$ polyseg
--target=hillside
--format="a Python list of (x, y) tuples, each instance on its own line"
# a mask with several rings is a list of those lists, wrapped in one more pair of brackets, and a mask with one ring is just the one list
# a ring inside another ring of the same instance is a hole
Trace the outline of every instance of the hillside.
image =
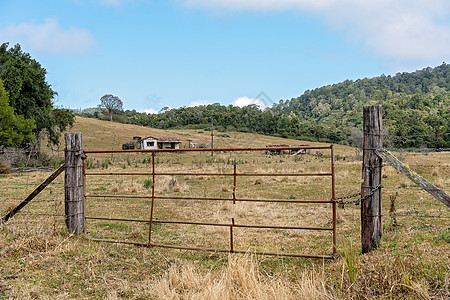
[[(362, 109), (365, 105), (382, 104), (384, 113), (384, 125), (388, 132), (386, 139), (390, 147), (401, 148), (418, 148), (425, 145), (430, 148), (450, 148), (450, 65), (444, 64), (435, 68), (428, 68), (411, 73), (399, 73), (394, 76), (381, 76), (369, 79), (349, 80), (307, 91), (299, 97), (281, 101), (272, 107), (261, 110), (253, 104), (242, 108), (230, 105), (211, 104), (204, 106), (173, 108), (175, 109), (163, 108), (159, 114), (148, 114), (128, 110), (114, 117), (116, 122), (133, 124), (162, 129), (210, 129), (212, 120), (215, 128), (222, 132), (249, 132), (293, 139), (357, 145), (361, 137)], [(74, 112), (81, 116), (106, 119), (98, 108)]]
[(283, 101), (273, 107), (274, 113), (287, 117), (292, 116), (320, 124), (334, 125), (343, 129), (347, 135), (351, 133), (352, 128), (361, 128), (362, 120), (362, 107), (365, 105), (382, 104), (384, 112), (384, 123), (391, 136), (391, 142), (393, 146), (402, 148), (409, 147), (419, 147), (425, 144), (429, 147), (450, 147), (450, 135), (442, 135), (450, 132), (450, 65), (444, 64), (435, 68), (427, 68), (411, 73), (399, 73), (394, 76), (380, 76), (369, 79), (365, 78), (354, 81), (350, 80), (307, 91), (299, 97)]
[[(144, 137), (149, 136), (172, 137), (177, 137), (181, 138), (183, 142), (182, 146), (187, 148), (189, 140), (196, 143), (203, 143), (209, 146), (211, 141), (211, 131), (195, 129), (159, 129), (129, 124), (124, 124), (106, 121), (90, 118), (76, 117), (74, 126), (68, 131), (75, 132), (83, 132), (83, 143), (86, 150), (113, 149), (117, 150), (121, 149), (121, 145), (132, 139), (133, 136), (139, 136)], [(233, 132), (224, 133), (215, 131), (214, 136), (214, 143), (215, 147), (263, 147), (270, 144), (286, 144), (293, 145), (304, 144), (315, 145), (319, 143), (296, 140), (251, 133)]]

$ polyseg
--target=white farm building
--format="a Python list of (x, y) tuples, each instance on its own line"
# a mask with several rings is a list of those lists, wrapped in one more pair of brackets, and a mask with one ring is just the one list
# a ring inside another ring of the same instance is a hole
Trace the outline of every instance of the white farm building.
[(150, 137), (143, 138), (138, 141), (138, 149), (179, 149), (182, 142), (183, 141), (179, 138), (165, 137), (156, 137), (148, 136)]

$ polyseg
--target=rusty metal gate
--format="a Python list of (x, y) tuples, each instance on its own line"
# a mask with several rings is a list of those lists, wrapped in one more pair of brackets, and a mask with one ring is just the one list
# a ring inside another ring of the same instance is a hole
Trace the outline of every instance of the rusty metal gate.
[[(99, 154), (108, 154), (115, 155), (137, 153), (146, 153), (151, 155), (151, 169), (145, 172), (111, 172), (107, 171), (95, 172), (86, 169), (86, 161), (83, 169), (86, 187), (86, 178), (92, 176), (101, 176), (100, 179), (110, 176), (151, 176), (151, 194), (113, 194), (101, 193), (101, 188), (97, 191), (85, 193), (86, 203), (114, 198), (115, 199), (147, 199), (149, 205), (146, 209), (149, 215), (148, 219), (114, 217), (108, 216), (97, 216), (89, 215), (89, 210), (87, 210), (86, 220), (101, 220), (109, 222), (119, 221), (124, 222), (134, 222), (148, 224), (148, 238), (146, 242), (140, 242), (110, 238), (94, 238), (93, 241), (130, 244), (147, 247), (161, 247), (179, 249), (234, 253), (249, 253), (256, 254), (331, 259), (336, 255), (336, 214), (335, 191), (335, 166), (333, 145), (325, 146), (272, 147), (269, 151), (294, 151), (329, 150), (329, 170), (325, 172), (283, 172), (273, 173), (240, 171), (235, 161), (232, 165), (232, 172), (162, 172), (157, 169), (158, 154), (167, 153), (187, 153), (187, 155), (197, 152), (226, 153), (236, 152), (255, 153), (268, 152), (268, 148), (241, 148), (165, 149), (143, 150), (106, 150), (84, 151), (88, 160), (90, 155)], [(235, 222), (235, 218), (231, 218), (230, 222), (203, 222), (172, 220), (161, 220), (155, 213), (155, 202), (170, 200), (175, 201), (222, 201), (234, 204), (241, 202), (254, 203), (264, 202), (268, 203), (311, 204), (330, 204), (331, 226), (282, 226), (254, 224), (242, 224)], [(233, 230), (239, 228), (246, 228), (284, 230), (331, 231), (332, 253), (328, 255), (319, 254), (260, 251), (251, 251), (243, 249), (236, 249)], [(256, 177), (331, 177), (331, 186), (329, 186), (329, 198), (320, 200), (290, 199), (259, 199), (236, 197), (239, 177)], [(155, 186), (159, 176), (192, 176), (231, 177), (233, 181), (233, 187), (231, 197), (168, 196), (163, 194), (157, 194)], [(197, 247), (186, 245), (158, 243), (151, 237), (155, 227), (163, 224), (171, 224), (195, 226), (199, 225), (221, 227), (229, 232), (229, 246), (225, 248), (207, 247)]]

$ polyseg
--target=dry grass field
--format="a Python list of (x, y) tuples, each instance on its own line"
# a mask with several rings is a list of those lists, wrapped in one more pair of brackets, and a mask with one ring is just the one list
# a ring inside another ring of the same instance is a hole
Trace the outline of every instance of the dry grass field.
[[(449, 299), (450, 292), (450, 209), (387, 165), (383, 170), (383, 219), (384, 233), (380, 248), (370, 254), (360, 255), (360, 207), (352, 204), (338, 209), (337, 228), (337, 257), (333, 260), (179, 250), (174, 249), (137, 247), (132, 245), (95, 242), (91, 239), (113, 239), (147, 243), (149, 232), (149, 222), (126, 222), (87, 219), (87, 234), (73, 237), (66, 232), (64, 221), (64, 196), (63, 175), (58, 178), (18, 215), (5, 224), (0, 224), (0, 298), (31, 299), (361, 299)], [(154, 207), (154, 219), (220, 223), (230, 224), (232, 217), (238, 224), (331, 227), (331, 204), (315, 204), (213, 201), (158, 199)], [(255, 173), (295, 173), (328, 172), (330, 168), (330, 153), (326, 150), (313, 150), (307, 155), (266, 155), (262, 152), (218, 152), (212, 157), (210, 152), (176, 153), (157, 153), (154, 166), (158, 172), (233, 173), (234, 163), (238, 172)], [(151, 196), (151, 175), (88, 175), (86, 194), (111, 195), (111, 197), (87, 197), (86, 216), (149, 220), (151, 199), (120, 197), (128, 195)], [(234, 228), (234, 248), (246, 251), (264, 251), (327, 255), (332, 253), (331, 233), (327, 231)], [(236, 198), (329, 200), (331, 193), (331, 179), (326, 177), (274, 176), (242, 176), (237, 178)], [(78, 118), (72, 131), (83, 132), (84, 150), (117, 149), (134, 136), (167, 136), (209, 144), (211, 132), (196, 130), (161, 130)], [(192, 175), (160, 175), (155, 177), (155, 191), (157, 196), (232, 198), (233, 176)], [(152, 243), (229, 249), (230, 243), (229, 227), (222, 227), (154, 223), (152, 227)], [(448, 192), (450, 188), (450, 152), (428, 153), (395, 153), (420, 174)], [(49, 172), (23, 172), (0, 176), (0, 212), (2, 216), (49, 176)], [(152, 164), (150, 154), (89, 154), (86, 160), (88, 172), (151, 172)], [(336, 195), (341, 196), (358, 193), (361, 183), (361, 162), (356, 160), (354, 148), (336, 145)], [(217, 133), (214, 142), (216, 147), (260, 147), (268, 144), (319, 145), (315, 143), (241, 133)]]

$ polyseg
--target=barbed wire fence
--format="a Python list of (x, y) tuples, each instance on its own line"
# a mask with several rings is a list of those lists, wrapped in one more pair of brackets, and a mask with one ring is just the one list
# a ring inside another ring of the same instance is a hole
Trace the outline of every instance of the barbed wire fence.
[[(27, 207), (14, 214), (14, 218), (9, 221), (18, 225), (28, 227), (29, 224), (38, 223), (51, 225), (54, 229), (59, 228), (65, 223), (60, 220), (67, 218), (64, 207), (64, 176), (59, 176), (52, 182), (48, 184), (43, 184), (43, 181), (58, 168), (64, 160), (64, 150), (44, 147), (38, 148), (29, 147), (20, 149), (4, 149), (0, 150), (0, 161), (8, 163), (15, 159), (20, 158), (14, 162), (19, 162), (18, 166), (9, 167), (3, 173), (11, 173), (7, 176), (0, 176), (0, 223), (4, 221), (4, 217), (8, 215), (26, 199), (35, 190), (40, 186), (44, 185), (46, 187), (33, 199), (27, 203)], [(40, 157), (34, 161), (33, 156)]]
[[(450, 148), (429, 148), (425, 145), (417, 148), (388, 148), (389, 151), (394, 151), (400, 160), (407, 163), (409, 167), (420, 175), (428, 177), (431, 182), (436, 181), (441, 181), (435, 184), (445, 192), (450, 193), (450, 186), (449, 182), (450, 172)], [(407, 178), (399, 184), (386, 183), (381, 186), (385, 192), (383, 198), (388, 198), (391, 202), (390, 212), (383, 213), (382, 216), (387, 216), (393, 218), (399, 217), (402, 218), (437, 219), (447, 220), (450, 219), (450, 212), (444, 207), (433, 214), (423, 209), (418, 205), (410, 209), (407, 209), (400, 212), (396, 212), (395, 207), (399, 192), (413, 197), (417, 197), (417, 192), (424, 191), (428, 189), (420, 187), (413, 183), (409, 183)], [(339, 208), (344, 208), (349, 205), (359, 205), (363, 199), (360, 192), (337, 197), (336, 200)], [(429, 134), (413, 135), (391, 136), (389, 137), (396, 139), (416, 137), (450, 136), (450, 132), (440, 134)], [(444, 154), (444, 158), (437, 161), (430, 158), (437, 153), (442, 156), (442, 152), (448, 152), (448, 154)], [(382, 168), (392, 168), (391, 165), (384, 163)], [(429, 195), (430, 200), (433, 204), (435, 199)], [(434, 205), (441, 207), (440, 203), (436, 202)], [(365, 198), (372, 195), (371, 191)], [(399, 171), (397, 176), (402, 176)]]

